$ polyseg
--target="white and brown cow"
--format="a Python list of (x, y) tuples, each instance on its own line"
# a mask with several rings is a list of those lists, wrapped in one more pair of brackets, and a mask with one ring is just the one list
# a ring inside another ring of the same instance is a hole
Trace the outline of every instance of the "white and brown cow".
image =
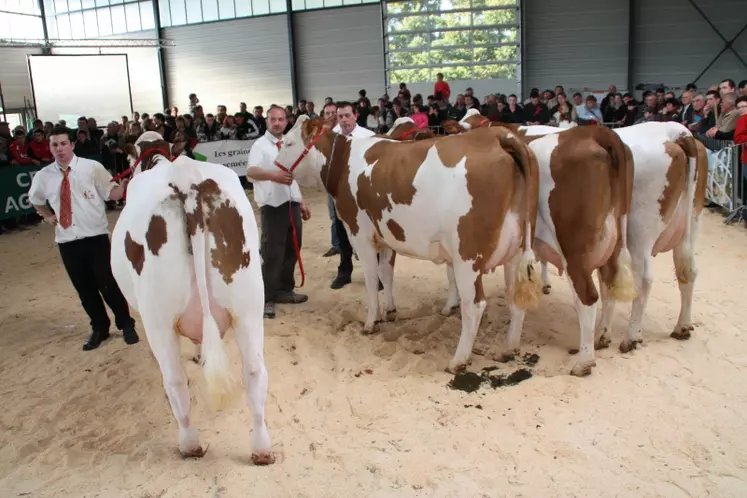
[(435, 135), (430, 128), (420, 128), (411, 117), (401, 117), (394, 121), (390, 130), (386, 133), (386, 137), (394, 140), (403, 141), (421, 140), (434, 137)]
[(458, 134), (479, 128), (486, 127), (503, 127), (508, 129), (522, 137), (544, 135), (553, 133), (557, 133), (576, 126), (575, 123), (562, 122), (559, 127), (543, 125), (524, 125), (512, 123), (496, 122), (491, 121), (486, 117), (481, 114), (479, 110), (473, 108), (466, 111), (465, 116), (460, 120), (447, 120), (443, 122), (443, 128), (449, 134)]
[[(578, 376), (589, 375), (594, 364), (594, 328), (599, 294), (592, 278), (593, 272), (598, 269), (606, 290), (619, 301), (631, 301), (636, 297), (630, 254), (627, 248), (627, 228), (634, 169), (631, 153), (615, 133), (605, 127), (574, 127), (561, 133), (555, 133), (527, 140), (538, 161), (540, 174), (539, 208), (535, 231), (534, 250), (540, 259), (551, 262), (566, 276), (572, 292), (580, 326), (580, 353), (571, 373)], [(525, 311), (511, 306), (511, 320), (501, 359), (508, 360), (518, 354)], [(450, 300), (454, 293), (450, 284)]]
[(197, 431), (190, 421), (190, 398), (186, 376), (180, 360), (179, 334), (202, 344), (203, 370), (210, 399), (218, 409), (235, 394), (237, 384), (222, 342), (227, 329), (233, 329), (242, 355), (247, 400), (253, 412), (252, 461), (256, 464), (268, 464), (274, 461), (264, 414), (268, 383), (268, 378), (263, 356), (264, 338), (263, 319), (264, 289), (260, 265), (258, 230), (252, 208), (236, 175), (223, 166), (193, 160), (183, 155), (170, 162), (169, 145), (154, 131), (140, 137), (136, 152), (141, 160), (128, 187), (126, 204), (113, 231), (111, 263), (114, 276), (129, 304), (139, 312), (150, 346), (161, 370), (164, 387), (179, 428), (179, 449), (184, 456), (204, 456)]
[[(697, 270), (694, 254), (694, 244), (704, 203), (708, 171), (708, 161), (705, 148), (682, 124), (671, 122), (652, 122), (614, 130), (631, 150), (635, 161), (635, 173), (628, 232), (628, 240), (639, 293), (633, 304), (626, 335), (620, 345), (621, 352), (628, 352), (642, 341), (642, 319), (653, 282), (653, 256), (673, 250), (673, 259), (681, 296), (680, 314), (670, 337), (682, 340), (689, 339), (693, 328), (691, 313), (694, 286)], [(597, 331), (596, 348), (605, 347), (610, 343), (609, 334), (616, 301), (603, 290), (601, 319)]]
[(379, 277), (384, 285), (386, 317), (393, 320), (395, 311), (392, 292), (393, 278), (390, 260), (393, 251), (410, 257), (453, 265), (457, 287), (462, 298), (462, 331), (457, 349), (447, 369), (452, 372), (459, 371), (468, 363), (486, 302), (482, 282), (482, 274), (503, 264), (511, 303), (521, 309), (536, 306), (540, 295), (539, 277), (534, 271), (531, 242), (537, 207), (537, 162), (527, 146), (507, 130), (500, 128), (479, 130), (465, 135), (408, 142), (398, 142), (378, 137), (352, 139), (324, 129), (322, 120), (301, 116), (287, 135), (276, 164), (292, 170), (300, 185), (322, 186), (334, 197), (337, 212), (363, 265), (369, 306), (364, 332), (373, 332), (380, 317), (377, 288)]

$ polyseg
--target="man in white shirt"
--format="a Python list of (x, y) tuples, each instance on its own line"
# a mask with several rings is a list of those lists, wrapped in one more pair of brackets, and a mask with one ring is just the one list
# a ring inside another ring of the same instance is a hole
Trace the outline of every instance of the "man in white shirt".
[(98, 162), (74, 155), (69, 129), (57, 125), (50, 134), (50, 149), (55, 162), (41, 169), (33, 178), (29, 193), (30, 202), (45, 222), (55, 227), (55, 237), (64, 266), (85, 310), (89, 317), (92, 332), (82, 349), (93, 350), (109, 337), (110, 322), (104, 302), (108, 305), (114, 314), (117, 328), (123, 331), (124, 340), (128, 344), (136, 344), (139, 340), (127, 302), (112, 275), (110, 263), (110, 245), (108, 223), (105, 207), (107, 201), (117, 201), (122, 198), (126, 188), (127, 180), (120, 185), (111, 182), (111, 174)]
[[(337, 275), (331, 285), (331, 289), (339, 289), (350, 283), (353, 267), (352, 258), (353, 254), (353, 250), (348, 238), (347, 233), (343, 223), (335, 216), (336, 233), (339, 240), (340, 252), (340, 261)], [(374, 136), (375, 133), (365, 128), (360, 127), (357, 123), (358, 115), (355, 105), (349, 102), (341, 102), (337, 104), (337, 118), (338, 124), (333, 129), (334, 132), (339, 133), (347, 137), (352, 137), (361, 138)]]
[(262, 258), (262, 269), (265, 288), (265, 305), (264, 316), (268, 318), (276, 318), (275, 303), (288, 304), (306, 303), (308, 296), (294, 292), (295, 284), (294, 273), (297, 260), (292, 227), (290, 217), (292, 213), (298, 239), (297, 243), (300, 251), (302, 240), (302, 220), (310, 219), (310, 210), (303, 199), (298, 185), (290, 173), (281, 169), (274, 164), (282, 143), (284, 130), (287, 124), (286, 110), (273, 105), (268, 111), (266, 121), (268, 130), (252, 146), (248, 160), (247, 179), (254, 183), (254, 198), (260, 209), (261, 219), (261, 232), (260, 251)]

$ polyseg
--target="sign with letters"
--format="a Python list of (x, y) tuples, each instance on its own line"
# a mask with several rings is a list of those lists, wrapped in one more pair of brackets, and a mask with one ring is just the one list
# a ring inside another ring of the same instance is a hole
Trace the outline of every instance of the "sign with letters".
[(231, 169), (239, 176), (246, 176), (249, 152), (256, 139), (250, 140), (225, 140), (213, 142), (198, 143), (194, 148), (192, 152), (196, 160), (208, 162), (216, 164), (221, 164)]
[(34, 212), (33, 206), (31, 205), (28, 194), (33, 176), (40, 170), (42, 166), (11, 166), (0, 168), (0, 199), (2, 203), (2, 210), (0, 213), (0, 219), (13, 219)]

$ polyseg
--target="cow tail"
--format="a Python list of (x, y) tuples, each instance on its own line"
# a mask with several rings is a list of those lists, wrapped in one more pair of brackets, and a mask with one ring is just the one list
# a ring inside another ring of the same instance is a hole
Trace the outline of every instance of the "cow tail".
[(685, 153), (688, 160), (687, 179), (685, 197), (684, 201), (687, 208), (686, 217), (685, 229), (682, 248), (677, 254), (682, 263), (677, 265), (677, 278), (679, 283), (689, 283), (695, 281), (696, 271), (694, 263), (693, 244), (693, 222), (694, 200), (696, 184), (698, 151), (695, 138), (690, 134), (682, 134), (675, 142)]
[(628, 232), (628, 219), (631, 205), (634, 173), (634, 161), (632, 152), (622, 141), (616, 133), (605, 127), (598, 127), (596, 135), (596, 142), (607, 151), (611, 159), (611, 164), (618, 174), (612, 175), (613, 189), (617, 188), (620, 193), (620, 204), (621, 208), (619, 214), (620, 247), (615, 266), (616, 270), (609, 287), (610, 296), (614, 301), (631, 302), (637, 298), (637, 291), (631, 255), (627, 244)]
[(190, 238), (195, 276), (203, 317), (202, 348), (200, 358), (206, 383), (208, 397), (213, 408), (217, 410), (226, 407), (235, 395), (238, 383), (231, 372), (230, 364), (217, 323), (211, 312), (209, 290), (209, 273), (210, 263), (208, 259), (210, 253), (208, 228), (210, 220), (211, 207), (208, 200), (198, 187), (203, 180), (199, 171), (195, 166), (186, 161), (179, 165), (172, 165), (173, 183), (182, 185), (181, 192), (188, 192), (184, 204), (187, 220), (186, 229)]
[(524, 310), (538, 307), (542, 290), (542, 284), (540, 276), (535, 267), (535, 256), (532, 248), (533, 230), (538, 211), (539, 177), (538, 165), (536, 157), (529, 147), (516, 135), (506, 129), (498, 127), (492, 129), (501, 130), (499, 137), (500, 146), (514, 158), (515, 164), (524, 179), (524, 211), (525, 225), (523, 233), (522, 252), (514, 286), (513, 303), (519, 308)]

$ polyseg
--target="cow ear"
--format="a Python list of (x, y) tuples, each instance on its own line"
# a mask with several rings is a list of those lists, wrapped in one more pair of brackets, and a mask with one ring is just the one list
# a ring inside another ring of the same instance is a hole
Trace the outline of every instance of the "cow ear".
[(171, 154), (172, 158), (175, 158), (180, 156), (184, 151), (186, 147), (186, 142), (175, 142), (171, 147)]
[(125, 143), (123, 147), (124, 152), (129, 156), (137, 160), (138, 154), (136, 146), (130, 143)]

